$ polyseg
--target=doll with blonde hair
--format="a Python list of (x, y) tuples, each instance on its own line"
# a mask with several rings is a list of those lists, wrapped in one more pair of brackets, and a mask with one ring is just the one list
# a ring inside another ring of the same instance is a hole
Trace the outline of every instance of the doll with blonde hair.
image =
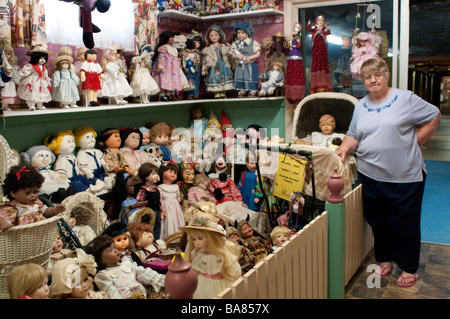
[(160, 92), (158, 85), (151, 75), (151, 69), (148, 61), (151, 60), (151, 55), (147, 54), (146, 55), (136, 56), (132, 58), (130, 67), (129, 71), (129, 75), (131, 80), (130, 85), (133, 90), (133, 96), (138, 96), (141, 98), (141, 102), (145, 104), (149, 103), (148, 96), (156, 94)]
[(270, 235), (273, 245), (274, 246), (272, 246), (274, 250), (281, 248), (282, 245), (289, 239), (291, 235), (290, 231), (287, 227), (283, 226), (275, 226), (270, 234)]
[(210, 185), (210, 181), (209, 177), (204, 174), (195, 174), (193, 186), (189, 189), (188, 196), (188, 201), (190, 205), (194, 204), (202, 200), (211, 202), (216, 204), (216, 200), (213, 195), (209, 191)]
[(78, 85), (80, 81), (74, 70), (73, 65), (73, 57), (65, 55), (61, 55), (52, 60), (52, 62), (55, 67), (55, 70), (53, 74), (53, 84), (52, 97), (53, 101), (60, 102), (63, 108), (73, 108), (78, 107), (76, 103), (80, 98), (78, 90)]
[(117, 51), (112, 49), (108, 49), (104, 51), (101, 62), (101, 66), (105, 76), (106, 76), (106, 80), (103, 80), (101, 90), (98, 96), (109, 97), (113, 98), (117, 105), (127, 104), (128, 102), (124, 100), (124, 98), (133, 94), (133, 91), (128, 82), (123, 71), (120, 66), (117, 62)]
[(96, 291), (92, 290), (92, 280), (90, 276), (95, 276), (97, 269), (97, 265), (93, 256), (85, 253), (83, 249), (77, 248), (71, 255), (55, 263), (51, 272), (52, 283), (50, 287), (51, 297), (53, 299), (108, 299), (108, 295), (103, 291)]
[(188, 244), (185, 254), (185, 259), (191, 263), (191, 268), (197, 272), (198, 284), (193, 296), (194, 299), (211, 299), (215, 297), (222, 291), (230, 286), (241, 274), (241, 268), (237, 260), (239, 252), (238, 247), (232, 242), (227, 240), (225, 230), (214, 220), (210, 214), (198, 213), (192, 218), (187, 226), (180, 227), (180, 229), (186, 232), (188, 236)]
[(12, 48), (11, 43), (4, 39), (0, 39), (0, 48), (2, 48), (5, 56), (8, 62), (12, 69), (11, 75), (11, 80), (2, 84), (5, 86), (1, 90), (1, 96), (2, 104), (1, 106), (3, 110), (11, 110), (9, 105), (14, 103), (17, 96), (16, 85), (18, 85), (20, 81), (20, 77), (18, 63), (18, 58), (15, 54), (13, 47)]
[(8, 275), (8, 282), (7, 282), (10, 299), (47, 299), (49, 295), (49, 288), (47, 284), (48, 278), (46, 270), (40, 265), (32, 263), (28, 263), (15, 267)]

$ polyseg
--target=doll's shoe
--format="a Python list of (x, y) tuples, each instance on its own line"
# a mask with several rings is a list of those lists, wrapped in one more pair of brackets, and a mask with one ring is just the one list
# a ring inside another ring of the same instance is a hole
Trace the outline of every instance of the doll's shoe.
[(36, 106), (38, 110), (44, 110), (47, 108), (41, 103), (37, 103)]
[(250, 91), (248, 95), (248, 97), (255, 97), (256, 96), (256, 92), (254, 91)]
[(240, 90), (238, 93), (238, 97), (244, 97), (246, 95), (246, 91), (244, 90)]
[(227, 92), (221, 92), (220, 95), (221, 98), (227, 98), (226, 93)]
[(214, 98), (218, 99), (219, 98), (221, 97), (220, 93), (215, 93)]
[(62, 108), (69, 109), (70, 108), (68, 104), (64, 104), (63, 106), (62, 104)]
[(35, 106), (29, 106), (29, 110), (33, 111), (37, 109), (36, 108)]

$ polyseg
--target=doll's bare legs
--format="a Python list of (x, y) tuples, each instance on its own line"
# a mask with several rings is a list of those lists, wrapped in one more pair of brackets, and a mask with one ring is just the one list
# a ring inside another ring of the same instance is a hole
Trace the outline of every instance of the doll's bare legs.
[(93, 106), (97, 106), (101, 104), (97, 101), (97, 90), (92, 90), (88, 89), (88, 95), (89, 105)]
[(26, 101), (26, 103), (29, 108), (29, 110), (33, 111), (36, 110), (36, 102), (34, 101)]
[(149, 103), (148, 97), (147, 94), (142, 94), (141, 97), (141, 102), (145, 104)]

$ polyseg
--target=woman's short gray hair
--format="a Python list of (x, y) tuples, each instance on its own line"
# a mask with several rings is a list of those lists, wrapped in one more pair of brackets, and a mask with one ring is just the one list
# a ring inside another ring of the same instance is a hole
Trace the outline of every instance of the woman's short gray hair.
[(373, 74), (377, 72), (381, 72), (388, 76), (389, 76), (389, 69), (387, 64), (382, 58), (376, 57), (377, 58), (372, 58), (366, 61), (361, 65), (360, 72), (362, 78), (364, 79), (364, 78)]

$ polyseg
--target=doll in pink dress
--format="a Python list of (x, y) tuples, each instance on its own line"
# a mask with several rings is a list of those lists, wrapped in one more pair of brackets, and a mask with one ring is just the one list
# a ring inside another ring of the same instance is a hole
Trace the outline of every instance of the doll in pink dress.
[(44, 181), (44, 177), (31, 165), (21, 165), (12, 167), (6, 176), (3, 182), (3, 193), (10, 201), (0, 204), (0, 230), (6, 230), (14, 226), (34, 223), (52, 217), (65, 210), (64, 205), (58, 205), (54, 207), (48, 207), (41, 202), (38, 197), (38, 192)]
[(311, 77), (310, 94), (320, 92), (332, 92), (331, 78), (329, 70), (328, 47), (326, 36), (330, 34), (329, 25), (325, 25), (325, 20), (324, 16), (320, 15), (315, 18), (314, 25), (311, 25), (311, 20), (308, 21), (307, 30), (312, 32), (312, 38), (311, 42), (312, 50), (311, 54), (312, 58)]
[(176, 181), (179, 168), (176, 164), (169, 162), (165, 162), (159, 167), (159, 172), (162, 183), (158, 187), (161, 197), (161, 208), (164, 218), (161, 224), (161, 229), (160, 238), (163, 240), (173, 233), (179, 231), (179, 227), (184, 225), (185, 223), (183, 212), (180, 205), (181, 200), (182, 200), (180, 191), (178, 185), (174, 182)]
[(216, 200), (212, 194), (209, 190), (210, 186), (210, 179), (206, 175), (202, 174), (197, 174), (194, 179), (193, 186), (189, 190), (188, 195), (188, 199), (189, 205), (194, 204), (202, 200), (210, 201), (216, 204)]
[(40, 110), (46, 109), (43, 103), (46, 103), (52, 100), (51, 91), (51, 79), (48, 74), (46, 64), (48, 60), (48, 56), (52, 53), (40, 46), (37, 46), (26, 53), (31, 56), (30, 62), (26, 64), (20, 69), (19, 73), (21, 77), (17, 91), (18, 96), (25, 101), (30, 110), (36, 110), (36, 108)]
[(153, 68), (152, 75), (161, 90), (160, 95), (160, 101), (173, 101), (172, 97), (175, 93), (174, 91), (182, 92), (181, 75), (181, 67), (179, 62), (177, 49), (173, 46), (174, 40), (174, 34), (170, 31), (163, 31), (159, 36), (159, 42), (155, 51), (155, 53), (152, 59), (155, 63)]
[(153, 164), (153, 161), (149, 154), (145, 151), (139, 149), (142, 144), (142, 134), (140, 130), (136, 128), (129, 127), (122, 130), (121, 133), (121, 142), (120, 150), (125, 154), (127, 161), (130, 165), (130, 169), (136, 173), (141, 165), (148, 162)]
[(378, 57), (378, 51), (382, 41), (381, 37), (371, 32), (361, 32), (356, 36), (352, 40), (353, 45), (352, 50), (352, 56), (351, 58), (352, 62), (350, 65), (350, 71), (353, 79), (361, 80), (360, 69), (362, 64), (366, 61), (372, 58)]

